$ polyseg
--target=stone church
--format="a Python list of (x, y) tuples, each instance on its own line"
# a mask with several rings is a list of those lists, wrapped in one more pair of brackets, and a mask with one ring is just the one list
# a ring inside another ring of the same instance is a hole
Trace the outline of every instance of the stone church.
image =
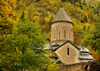
[(43, 49), (50, 50), (51, 50), (56, 53), (57, 57), (56, 63), (58, 61), (59, 61), (66, 65), (78, 63), (83, 62), (87, 62), (92, 61), (95, 59), (90, 55), (92, 55), (87, 48), (80, 48), (79, 50), (79, 46), (78, 48), (74, 43), (74, 39), (73, 35), (74, 37), (73, 30), (73, 23), (70, 18), (67, 14), (63, 7), (64, 6), (61, 6), (57, 14), (51, 23), (51, 43), (46, 45), (48, 46)]

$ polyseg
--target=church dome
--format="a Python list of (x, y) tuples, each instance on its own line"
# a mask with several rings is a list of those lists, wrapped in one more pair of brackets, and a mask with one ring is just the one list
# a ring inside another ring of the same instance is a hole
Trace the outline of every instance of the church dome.
[(63, 7), (61, 5), (61, 7), (58, 12), (54, 19), (53, 19), (51, 23), (58, 22), (69, 22), (73, 24), (73, 23), (67, 14)]
[(60, 45), (69, 40), (70, 41), (73, 43), (74, 42), (73, 35), (73, 23), (70, 18), (67, 14), (63, 7), (61, 6), (57, 14), (51, 23), (52, 23), (51, 28), (51, 44), (54, 45), (57, 43)]

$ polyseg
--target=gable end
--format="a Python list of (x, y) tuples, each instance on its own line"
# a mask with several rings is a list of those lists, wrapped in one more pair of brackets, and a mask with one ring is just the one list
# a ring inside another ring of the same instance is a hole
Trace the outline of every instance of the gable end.
[(69, 43), (79, 50), (80, 50), (76, 45), (72, 43), (68, 40), (69, 41), (67, 41), (52, 51), (55, 51), (61, 47), (62, 46), (66, 44), (67, 43)]

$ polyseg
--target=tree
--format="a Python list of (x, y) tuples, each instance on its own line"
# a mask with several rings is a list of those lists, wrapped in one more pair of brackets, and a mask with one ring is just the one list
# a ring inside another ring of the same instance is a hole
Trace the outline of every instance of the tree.
[(97, 53), (100, 54), (100, 46), (99, 48), (100, 44), (100, 31), (99, 33), (100, 27), (99, 28), (100, 24), (99, 23), (97, 24), (92, 28), (88, 31), (90, 32), (86, 32), (88, 33), (84, 36), (84, 40), (80, 43), (83, 43), (81, 44), (87, 46), (88, 45), (92, 46), (92, 49), (99, 52)]
[(100, 2), (98, 2), (96, 7), (96, 11), (99, 17), (100, 15)]
[[(29, 20), (26, 20), (26, 19), (22, 17), (23, 19), (20, 20), (16, 26), (17, 30), (16, 28), (12, 33), (12, 34), (7, 35), (7, 37), (6, 37), (4, 42), (6, 47), (3, 49), (2, 58), (1, 65), (0, 65), (1, 67), (6, 69), (12, 71), (16, 70), (16, 66), (17, 64), (17, 68), (20, 69), (24, 70), (26, 69), (30, 70), (34, 70), (38, 69), (43, 70), (49, 62), (49, 57), (43, 54), (46, 54), (46, 51), (44, 50), (43, 49), (45, 42), (45, 40), (43, 34), (41, 34), (41, 32), (39, 28), (39, 25)], [(40, 48), (42, 49), (39, 49)]]
[(14, 7), (15, 1), (16, 0), (0, 0), (0, 50), (4, 47), (3, 42), (3, 41), (7, 34), (11, 34), (13, 29), (13, 25), (14, 26), (17, 19), (17, 18), (13, 12), (14, 11), (12, 11), (15, 6)]
[(54, 63), (53, 63), (49, 65), (47, 69), (49, 70), (47, 71), (57, 71), (60, 67), (58, 64)]
[(77, 2), (81, 2), (81, 0), (69, 0), (67, 1), (72, 3), (70, 4), (75, 4)]

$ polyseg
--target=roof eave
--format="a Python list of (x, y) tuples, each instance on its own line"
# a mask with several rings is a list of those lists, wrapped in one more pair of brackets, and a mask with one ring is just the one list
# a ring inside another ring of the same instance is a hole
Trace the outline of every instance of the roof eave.
[(78, 51), (81, 53), (90, 53), (87, 51)]
[(73, 24), (71, 25), (74, 25), (73, 22), (69, 21), (54, 21), (52, 22), (51, 21), (51, 25), (53, 23), (60, 22), (68, 22)]
[(78, 59), (85, 60), (95, 60), (91, 58), (90, 59), (88, 58), (80, 58)]
[(77, 46), (68, 40), (66, 42), (61, 45), (57, 48), (56, 48), (52, 51), (55, 51), (61, 47), (62, 46), (69, 42), (71, 44), (74, 46), (76, 47), (74, 48), (78, 48), (76, 49), (80, 50)]

